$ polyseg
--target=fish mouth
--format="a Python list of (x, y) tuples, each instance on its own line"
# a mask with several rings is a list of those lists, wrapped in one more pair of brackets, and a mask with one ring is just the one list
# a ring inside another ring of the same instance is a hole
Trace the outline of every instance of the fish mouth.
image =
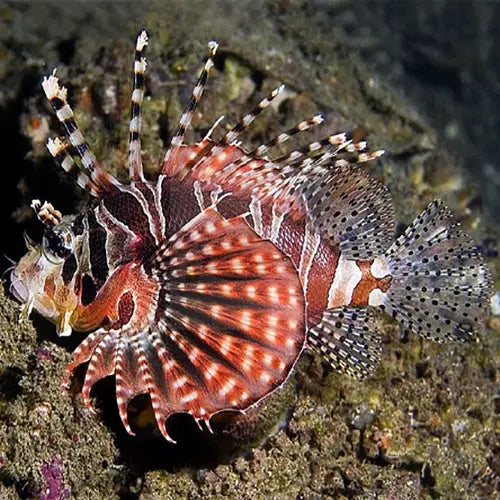
[(29, 284), (26, 284), (24, 280), (17, 275), (16, 275), (15, 270), (11, 272), (9, 291), (16, 300), (23, 305), (21, 315), (24, 310), (28, 318), (32, 310), (35, 310), (43, 316), (52, 321), (56, 314), (56, 310), (53, 302), (49, 297), (40, 296), (35, 293), (29, 291)]
[(20, 278), (16, 274), (14, 269), (10, 276), (10, 285), (9, 289), (11, 294), (13, 295), (16, 300), (22, 303), (26, 303), (28, 300), (28, 291), (26, 286)]

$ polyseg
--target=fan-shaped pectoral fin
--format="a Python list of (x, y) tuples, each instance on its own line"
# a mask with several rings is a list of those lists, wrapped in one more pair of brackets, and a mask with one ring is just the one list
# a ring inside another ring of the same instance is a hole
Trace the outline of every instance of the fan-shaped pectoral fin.
[[(213, 208), (207, 208), (160, 246), (147, 264), (149, 279), (159, 284), (154, 312), (140, 329), (134, 321), (110, 330), (101, 329), (89, 335), (76, 351), (74, 360), (67, 369), (71, 374), (80, 363), (89, 362), (83, 390), (84, 399), (89, 404), (91, 386), (100, 379), (114, 374), (116, 378), (116, 393), (120, 417), (127, 431), (133, 435), (126, 409), (130, 401), (139, 394), (149, 394), (157, 423), (165, 439), (173, 441), (164, 428), (168, 417), (175, 413), (189, 413), (199, 422), (203, 420), (209, 428), (210, 417), (221, 410), (244, 410), (282, 385), (290, 373), (305, 344), (305, 299), (298, 274), (292, 262), (270, 242), (259, 237), (242, 216), (227, 220)], [(136, 299), (138, 310), (143, 310), (139, 290)]]

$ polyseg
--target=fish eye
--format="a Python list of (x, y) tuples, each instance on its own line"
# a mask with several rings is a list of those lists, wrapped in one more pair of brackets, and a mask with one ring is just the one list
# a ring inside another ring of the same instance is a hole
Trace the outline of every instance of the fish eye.
[(48, 259), (54, 261), (54, 258), (65, 260), (72, 254), (72, 238), (70, 232), (66, 230), (59, 230), (56, 228), (49, 228), (44, 232), (43, 241), (43, 247), (44, 253)]

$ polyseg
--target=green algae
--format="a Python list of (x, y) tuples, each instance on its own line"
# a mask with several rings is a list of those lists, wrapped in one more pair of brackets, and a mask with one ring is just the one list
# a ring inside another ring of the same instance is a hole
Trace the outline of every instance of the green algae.
[[(59, 386), (68, 351), (51, 340), (40, 341), (30, 323), (17, 323), (17, 307), (2, 294), (0, 298), (1, 357), (0, 368), (0, 453), (3, 460), (0, 477), (0, 495), (13, 498), (27, 494), (43, 482), (41, 466), (59, 457), (64, 465), (63, 482), (77, 498), (113, 498), (124, 492), (140, 498), (265, 498), (378, 496), (382, 498), (473, 497), (490, 494), (499, 481), (494, 473), (494, 450), (498, 450), (498, 419), (492, 403), (498, 376), (498, 333), (487, 332), (475, 344), (439, 346), (403, 336), (391, 321), (382, 318), (378, 324), (384, 340), (384, 358), (373, 379), (358, 381), (331, 372), (306, 353), (286, 386), (246, 416), (235, 416), (215, 423), (214, 447), (221, 452), (206, 467), (183, 465), (166, 470), (161, 463), (140, 472), (137, 484), (118, 488), (124, 481), (127, 460), (116, 451), (121, 442), (100, 419), (89, 414)], [(145, 8), (145, 23), (152, 35), (148, 56), (148, 89), (144, 118), (144, 161), (148, 174), (155, 175), (165, 142), (160, 136), (162, 120), (169, 118), (168, 127), (171, 133), (205, 54), (206, 41), (213, 38), (221, 41), (220, 60), (194, 124), (193, 139), (198, 139), (222, 113), (226, 115), (225, 128), (282, 81), (291, 88), (285, 101), (265, 115), (246, 133), (245, 144), (251, 147), (300, 120), (323, 111), (327, 124), (307, 136), (308, 141), (334, 131), (361, 125), (370, 135), (370, 145), (388, 149), (392, 155), (370, 168), (391, 189), (399, 221), (407, 225), (433, 197), (441, 196), (463, 219), (468, 208), (460, 202), (462, 172), (457, 160), (438, 148), (436, 134), (394, 90), (383, 85), (334, 35), (326, 41), (302, 2), (267, 3), (260, 5), (231, 10), (226, 2), (193, 2), (187, 6), (174, 2), (167, 8)], [(99, 46), (83, 34), (70, 67), (61, 67), (60, 74), (75, 95), (74, 106), (87, 137), (106, 167), (122, 179), (127, 150), (129, 76), (134, 34), (141, 25), (127, 27), (129, 41), (109, 39), (103, 42), (105, 57), (98, 59)], [(477, 213), (470, 226), (478, 238), (495, 231)], [(41, 98), (23, 113), (50, 116)], [(37, 360), (38, 348), (50, 351), (50, 359)], [(27, 187), (25, 202), (36, 195), (36, 186)], [(160, 447), (159, 440), (151, 440), (148, 445)], [(498, 270), (499, 258), (491, 262)]]

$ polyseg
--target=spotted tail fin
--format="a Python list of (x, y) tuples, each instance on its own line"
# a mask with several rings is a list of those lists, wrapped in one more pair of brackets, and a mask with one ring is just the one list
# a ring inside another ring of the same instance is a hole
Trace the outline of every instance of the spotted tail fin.
[(374, 265), (378, 273), (392, 275), (391, 285), (387, 293), (380, 293), (370, 298), (370, 305), (378, 305), (399, 321), (405, 327), (427, 338), (441, 342), (447, 340), (469, 340), (481, 329), (488, 315), (488, 305), (492, 292), (492, 281), (489, 269), (478, 249), (462, 229), (448, 208), (440, 201), (436, 200), (427, 207), (385, 253), (383, 257), (375, 259)]

